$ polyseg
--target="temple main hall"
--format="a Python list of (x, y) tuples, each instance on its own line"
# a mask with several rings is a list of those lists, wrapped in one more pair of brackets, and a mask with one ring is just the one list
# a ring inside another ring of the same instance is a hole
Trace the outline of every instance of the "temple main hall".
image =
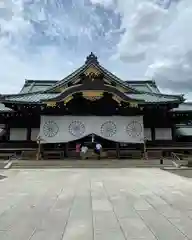
[(94, 143), (101, 142), (103, 149), (103, 157), (108, 159), (113, 158), (141, 158), (147, 155), (149, 158), (155, 156), (169, 156), (172, 151), (190, 152), (192, 148), (192, 130), (191, 123), (192, 117), (191, 113), (192, 109), (192, 104), (185, 102), (184, 95), (170, 95), (162, 93), (154, 81), (141, 81), (123, 80), (111, 73), (101, 65), (96, 55), (92, 53), (86, 57), (85, 62), (75, 71), (61, 80), (26, 80), (20, 92), (16, 94), (8, 94), (0, 95), (0, 153), (10, 153), (23, 154), (27, 152), (35, 152), (41, 155), (41, 158), (58, 158), (63, 159), (72, 158), (77, 158), (76, 147), (77, 144), (86, 144), (91, 150)]

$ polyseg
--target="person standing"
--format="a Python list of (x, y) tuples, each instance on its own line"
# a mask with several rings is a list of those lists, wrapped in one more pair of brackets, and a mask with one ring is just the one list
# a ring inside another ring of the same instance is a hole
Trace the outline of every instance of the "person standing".
[(88, 158), (87, 154), (88, 150), (88, 147), (84, 145), (81, 147), (81, 155), (83, 159), (87, 159)]
[(98, 160), (102, 159), (101, 158), (102, 146), (100, 143), (97, 143), (95, 149), (96, 147), (96, 153), (98, 156)]
[(81, 145), (82, 144), (77, 143), (76, 145), (76, 149), (77, 157), (80, 157)]

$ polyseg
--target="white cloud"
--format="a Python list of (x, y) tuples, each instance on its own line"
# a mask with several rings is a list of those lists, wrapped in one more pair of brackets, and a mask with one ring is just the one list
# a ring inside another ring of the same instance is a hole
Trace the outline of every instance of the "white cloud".
[(174, 92), (179, 90), (192, 95), (192, 41), (191, 43), (192, 35), (191, 27), (192, 17), (192, 0), (132, 0), (128, 1), (120, 0), (116, 0), (116, 10), (122, 15), (122, 23), (121, 27), (124, 31), (117, 47), (116, 57), (118, 57), (123, 61), (128, 64), (132, 62), (139, 65), (139, 62), (148, 63), (148, 68), (145, 75), (156, 80), (158, 84), (164, 88), (172, 88)]
[(105, 7), (109, 7), (113, 5), (114, 4), (114, 0), (90, 0), (91, 3), (97, 5), (103, 5)]
[(156, 54), (154, 57), (153, 62), (150, 66), (146, 74), (159, 78), (159, 81), (163, 79), (164, 76), (168, 83), (173, 81), (173, 87), (186, 91), (192, 91), (192, 41), (191, 43), (192, 35), (191, 27), (192, 17), (192, 1), (187, 1), (180, 2), (177, 7), (178, 11), (177, 17), (174, 18), (170, 26), (163, 31), (157, 46), (158, 49)]
[[(0, 93), (9, 93), (18, 92), (24, 82), (24, 78), (35, 79), (54, 79), (58, 80), (63, 78), (78, 66), (77, 62), (81, 59), (81, 54), (77, 55), (75, 53), (75, 43), (73, 49), (71, 51), (65, 43), (71, 44), (71, 42), (67, 42), (69, 37), (73, 39), (77, 38), (78, 41), (81, 41), (82, 37), (87, 37), (91, 42), (94, 29), (89, 26), (89, 22), (84, 26), (80, 20), (80, 15), (84, 16), (82, 11), (83, 6), (77, 5), (82, 13), (78, 16), (74, 14), (70, 16), (66, 14), (65, 9), (60, 0), (56, 1), (38, 0), (33, 1), (33, 5), (30, 0), (0, 0), (0, 63), (1, 67), (0, 76)], [(95, 16), (91, 16), (95, 24), (100, 20), (92, 17)], [(38, 41), (38, 44), (34, 43), (33, 41)], [(89, 11), (86, 12), (87, 16), (89, 15)], [(54, 13), (56, 17), (52, 17)], [(49, 44), (45, 43), (49, 40)], [(74, 9), (76, 5), (72, 7)], [(83, 48), (81, 43), (81, 49)], [(39, 46), (39, 41), (41, 45)]]
[[(124, 75), (126, 80), (130, 75), (137, 76), (146, 75), (146, 77), (155, 79), (162, 89), (169, 91), (182, 92), (186, 92), (190, 97), (192, 86), (192, 45), (191, 41), (192, 37), (191, 25), (192, 17), (192, 0), (94, 0), (88, 0), (92, 3), (93, 9), (89, 5), (85, 5), (85, 0), (73, 1), (71, 9), (73, 15), (69, 15), (67, 10), (63, 4), (62, 0), (51, 1), (43, 0), (34, 0), (32, 5), (30, 0), (0, 0), (0, 63), (2, 67), (0, 74), (0, 79), (1, 93), (8, 92), (18, 91), (25, 78), (50, 79), (62, 78), (73, 69), (86, 57), (90, 50), (94, 51), (95, 49), (104, 53), (114, 53), (114, 48), (116, 52), (112, 68), (119, 76)], [(121, 16), (121, 24), (120, 28), (115, 28), (112, 20), (107, 33), (104, 23), (101, 18), (101, 6), (104, 6), (102, 15), (107, 14), (108, 8)], [(98, 40), (102, 34), (106, 35), (106, 44), (104, 47)], [(117, 38), (121, 35), (117, 46), (108, 43), (113, 43), (114, 34)], [(68, 46), (70, 42), (72, 46), (70, 50)], [(93, 6), (99, 4), (99, 8)], [(50, 40), (49, 45), (45, 41)], [(78, 42), (73, 44), (73, 40)], [(131, 74), (131, 69), (135, 73)], [(156, 3), (163, 3), (164, 1), (164, 5)], [(42, 39), (38, 37), (41, 35)]]
[(135, 61), (143, 60), (147, 57), (147, 53), (156, 46), (159, 37), (163, 29), (169, 24), (169, 20), (170, 16), (168, 10), (165, 9), (156, 4), (155, 0), (138, 0), (130, 1), (125, 3), (125, 1), (119, 0), (118, 3), (117, 8), (120, 12), (122, 16), (122, 27), (125, 32), (121, 37), (117, 50), (120, 58), (124, 59), (128, 59), (130, 61)]
[(7, 49), (1, 50), (1, 54), (0, 61), (0, 65), (2, 66), (1, 71), (1, 83), (0, 81), (1, 89), (1, 93), (10, 93), (17, 92), (21, 88), (24, 83), (24, 79), (38, 79), (53, 80), (57, 80), (61, 79), (70, 72), (74, 69), (73, 64), (65, 58), (65, 61), (62, 56), (62, 55), (57, 48), (46, 47), (41, 49), (37, 55), (31, 56), (31, 58), (23, 59), (13, 53)]

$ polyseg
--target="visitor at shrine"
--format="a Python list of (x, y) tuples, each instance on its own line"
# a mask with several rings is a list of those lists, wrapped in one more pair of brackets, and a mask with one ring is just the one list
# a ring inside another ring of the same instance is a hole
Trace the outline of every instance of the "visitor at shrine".
[(102, 145), (99, 143), (97, 143), (95, 148), (95, 152), (98, 156), (99, 161), (101, 157), (102, 148)]
[(81, 156), (83, 159), (87, 159), (87, 157), (88, 147), (84, 145), (81, 147)]
[(81, 149), (81, 144), (77, 143), (76, 146), (76, 153), (80, 153)]
[(81, 145), (82, 144), (78, 143), (76, 145), (76, 155), (79, 159), (81, 150)]

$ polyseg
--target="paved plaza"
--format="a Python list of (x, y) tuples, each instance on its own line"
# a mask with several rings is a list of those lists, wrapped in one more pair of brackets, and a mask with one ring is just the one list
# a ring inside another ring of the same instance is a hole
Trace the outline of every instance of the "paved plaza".
[(130, 168), (126, 169), (41, 169), (19, 170), (15, 169), (0, 172), (0, 240), (94, 240), (152, 240), (156, 239), (163, 240), (182, 240), (192, 239), (192, 178), (183, 177), (163, 170), (152, 168)]

